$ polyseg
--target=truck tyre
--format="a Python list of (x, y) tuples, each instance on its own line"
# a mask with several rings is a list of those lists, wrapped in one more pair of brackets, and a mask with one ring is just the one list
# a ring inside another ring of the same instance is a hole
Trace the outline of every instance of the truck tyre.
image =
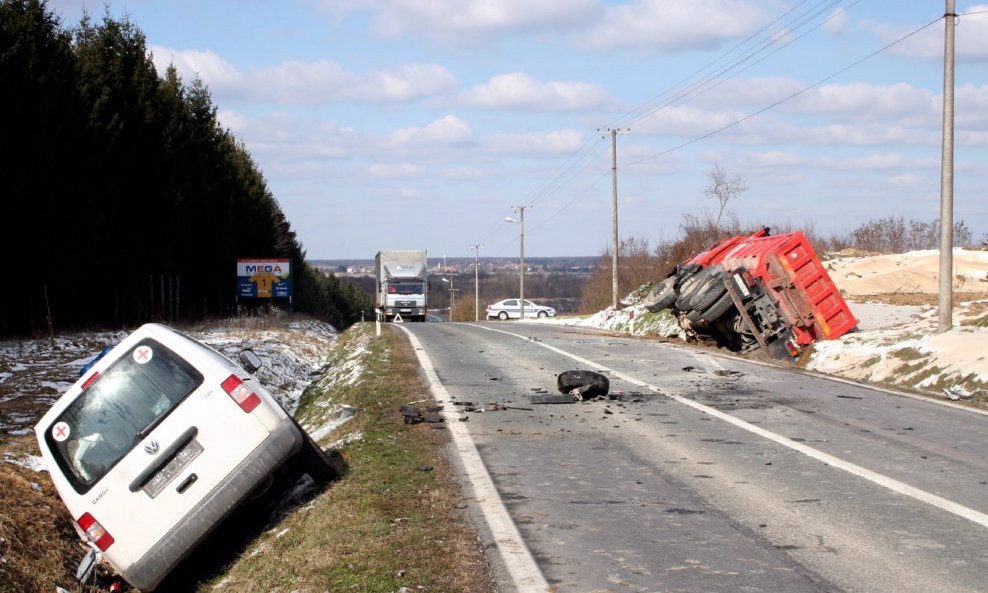
[(695, 310), (704, 311), (709, 308), (723, 296), (727, 292), (724, 283), (727, 274), (723, 272), (716, 272), (711, 275), (699, 286), (694, 290), (688, 306)]
[(710, 277), (717, 269), (708, 267), (701, 270), (684, 280), (680, 282), (679, 296), (675, 302), (675, 308), (680, 311), (687, 312), (692, 309), (691, 302), (693, 296), (697, 291)]
[(508, 313), (504, 311), (502, 311), (498, 313), (498, 319), (502, 321), (504, 321), (508, 320)]
[(654, 313), (668, 308), (674, 304), (677, 298), (676, 289), (675, 290), (676, 277), (670, 277), (657, 284), (647, 296), (643, 303), (648, 311)]
[(560, 373), (557, 378), (557, 387), (560, 392), (564, 394), (568, 394), (575, 390), (579, 390), (581, 395), (585, 397), (593, 397), (599, 395), (606, 395), (609, 390), (609, 379), (605, 376), (597, 372), (580, 370), (573, 370)]
[(708, 323), (715, 321), (725, 314), (729, 310), (735, 305), (731, 298), (730, 294), (726, 292), (712, 305), (704, 311), (701, 316), (702, 320)]

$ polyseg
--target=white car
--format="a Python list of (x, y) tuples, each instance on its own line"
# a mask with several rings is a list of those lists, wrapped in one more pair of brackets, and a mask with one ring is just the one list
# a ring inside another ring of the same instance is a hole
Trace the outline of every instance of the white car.
[[(487, 306), (487, 319), (497, 318), (501, 320), (514, 319), (520, 319), (521, 315), (521, 308), (519, 305), (519, 299), (507, 299)], [(526, 318), (539, 318), (554, 317), (556, 314), (555, 308), (537, 305), (526, 299), (524, 309)]]
[[(90, 548), (136, 589), (153, 591), (171, 570), (246, 497), (268, 483), (271, 475), (288, 461), (290, 466), (298, 460), (316, 482), (328, 482), (334, 472), (319, 448), (250, 373), (214, 350), (164, 325), (146, 324), (100, 356), (37, 423), (35, 430), (41, 452), (56, 488)], [(261, 360), (248, 350), (241, 356), (254, 372)]]

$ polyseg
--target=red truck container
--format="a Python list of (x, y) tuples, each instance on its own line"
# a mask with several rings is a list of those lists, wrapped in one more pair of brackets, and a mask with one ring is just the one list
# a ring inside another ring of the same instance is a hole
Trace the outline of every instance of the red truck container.
[(857, 321), (802, 231), (770, 236), (767, 228), (749, 236), (735, 236), (722, 240), (678, 266), (677, 271), (654, 291), (650, 310), (672, 306), (680, 313), (681, 324), (699, 333), (713, 334), (720, 340), (750, 346), (757, 344), (777, 358), (795, 358), (802, 347), (824, 339), (835, 339), (854, 329)]

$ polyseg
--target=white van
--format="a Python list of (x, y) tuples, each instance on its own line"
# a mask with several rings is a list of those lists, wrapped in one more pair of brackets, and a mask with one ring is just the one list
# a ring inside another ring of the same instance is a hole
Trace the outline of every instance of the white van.
[(39, 445), (57, 490), (90, 545), (100, 551), (105, 561), (135, 588), (150, 592), (213, 528), (290, 457), (297, 454), (310, 461), (316, 481), (330, 477), (332, 471), (318, 447), (249, 372), (212, 349), (164, 325), (145, 324), (94, 363), (40, 420), (35, 429)]

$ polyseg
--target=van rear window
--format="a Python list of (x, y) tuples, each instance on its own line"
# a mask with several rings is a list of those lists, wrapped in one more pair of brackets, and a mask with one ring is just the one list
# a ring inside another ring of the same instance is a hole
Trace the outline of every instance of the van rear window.
[(202, 375), (184, 359), (154, 340), (145, 339), (109, 367), (76, 398), (47, 430), (46, 441), (63, 471), (78, 492), (85, 493), (98, 481), (184, 399), (204, 382)]

